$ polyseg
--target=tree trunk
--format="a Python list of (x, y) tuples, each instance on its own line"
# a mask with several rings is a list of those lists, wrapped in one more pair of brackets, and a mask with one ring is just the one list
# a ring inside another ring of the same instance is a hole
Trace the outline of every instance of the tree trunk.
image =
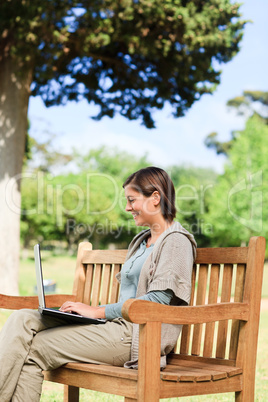
[(30, 71), (24, 73), (18, 69), (17, 62), (9, 58), (0, 59), (0, 229), (0, 293), (10, 294), (14, 295), (18, 294), (18, 278), (20, 246), (20, 215), (21, 201), (20, 186), (27, 128), (27, 115), (31, 81), (32, 75)]

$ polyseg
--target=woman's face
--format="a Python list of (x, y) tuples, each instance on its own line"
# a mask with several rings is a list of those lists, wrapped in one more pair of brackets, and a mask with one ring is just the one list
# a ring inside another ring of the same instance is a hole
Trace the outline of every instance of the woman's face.
[(126, 211), (131, 213), (137, 226), (150, 226), (155, 223), (155, 219), (156, 215), (159, 211), (160, 197), (158, 191), (154, 192), (151, 196), (147, 197), (135, 190), (129, 185), (125, 187), (125, 195), (127, 202), (126, 207)]

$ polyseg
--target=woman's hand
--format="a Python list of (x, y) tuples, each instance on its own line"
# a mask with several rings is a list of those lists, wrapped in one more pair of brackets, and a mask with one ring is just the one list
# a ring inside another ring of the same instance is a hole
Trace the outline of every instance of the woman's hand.
[(60, 308), (60, 311), (67, 312), (73, 312), (86, 317), (93, 318), (105, 318), (105, 307), (95, 307), (87, 305), (83, 303), (77, 302), (66, 301)]

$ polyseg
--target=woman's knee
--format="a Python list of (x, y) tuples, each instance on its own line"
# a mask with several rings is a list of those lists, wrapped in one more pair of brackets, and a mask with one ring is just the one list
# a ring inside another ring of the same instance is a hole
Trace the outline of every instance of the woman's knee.
[(14, 312), (10, 315), (5, 325), (6, 329), (14, 336), (14, 334), (18, 334), (18, 335), (22, 336), (27, 333), (28, 334), (32, 333), (34, 334), (42, 329), (43, 325), (40, 319), (40, 315), (38, 311), (27, 309), (22, 309)]
[(16, 323), (16, 325), (28, 323), (30, 321), (34, 320), (38, 320), (38, 318), (37, 311), (28, 309), (19, 309), (21, 310), (14, 311), (9, 317), (7, 321), (8, 322), (12, 322)]

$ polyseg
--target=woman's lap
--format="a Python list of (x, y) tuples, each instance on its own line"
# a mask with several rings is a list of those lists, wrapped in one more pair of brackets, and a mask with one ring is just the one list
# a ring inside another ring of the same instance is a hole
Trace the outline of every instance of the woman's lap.
[(44, 369), (48, 370), (56, 368), (68, 362), (87, 362), (117, 365), (122, 366), (130, 357), (130, 353), (132, 334), (132, 325), (121, 318), (112, 321), (108, 321), (104, 324), (92, 325), (69, 325), (59, 326), (42, 331), (36, 334), (31, 345), (31, 350), (29, 358), (34, 359), (37, 364)]
[(24, 359), (23, 355), (32, 361), (38, 360), (37, 364), (43, 369), (52, 369), (71, 361), (92, 362), (118, 365), (122, 365), (129, 359), (131, 346), (132, 334), (132, 324), (121, 318), (116, 319), (112, 321), (108, 321), (104, 324), (92, 325), (68, 325), (62, 320), (56, 319), (46, 316), (41, 316), (37, 311), (28, 309), (15, 312), (9, 318), (1, 333), (0, 337), (2, 344), (2, 351), (8, 349), (8, 359), (12, 359), (9, 352), (13, 350), (15, 361), (19, 355)]

